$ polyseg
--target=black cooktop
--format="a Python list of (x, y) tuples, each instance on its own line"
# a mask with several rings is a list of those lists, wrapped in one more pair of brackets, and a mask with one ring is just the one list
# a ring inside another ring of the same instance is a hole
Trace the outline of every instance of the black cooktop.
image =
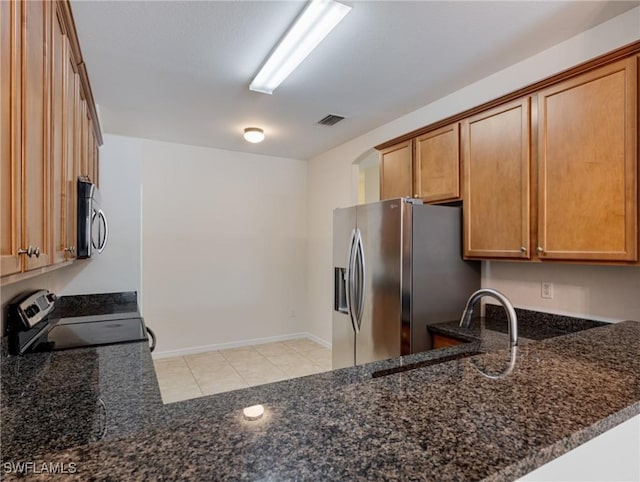
[[(154, 340), (151, 350), (155, 347), (155, 339), (152, 332), (147, 329), (138, 311), (136, 302), (118, 302), (125, 294), (82, 295), (72, 297), (73, 302), (67, 301), (64, 296), (60, 301), (55, 294), (43, 289), (19, 295), (8, 306), (7, 328), (9, 354), (24, 354), (30, 352), (50, 351), (124, 343), (148, 341), (147, 332)], [(104, 302), (96, 306), (91, 306), (96, 297), (103, 301), (108, 298), (117, 309), (110, 309), (105, 313)], [(81, 305), (85, 309), (72, 309), (74, 304)], [(93, 311), (94, 315), (86, 313)]]
[(83, 347), (99, 346), (120, 343), (147, 341), (147, 336), (143, 319), (136, 313), (122, 313), (106, 315), (72, 317), (59, 319), (51, 329), (34, 344), (33, 351), (49, 351)]

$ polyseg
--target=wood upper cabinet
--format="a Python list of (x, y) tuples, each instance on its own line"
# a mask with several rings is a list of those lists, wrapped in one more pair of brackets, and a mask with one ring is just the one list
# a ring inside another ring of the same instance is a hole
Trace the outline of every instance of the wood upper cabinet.
[[(7, 284), (44, 271), (74, 256), (76, 240), (77, 179), (81, 158), (90, 163), (95, 173), (98, 134), (91, 116), (94, 111), (92, 100), (86, 69), (80, 73), (81, 59), (68, 1), (0, 1), (0, 266), (1, 284)], [(80, 86), (84, 86), (83, 95), (88, 101), (80, 99)]]
[(76, 117), (76, 106), (79, 100), (80, 79), (67, 37), (65, 37), (66, 48), (64, 49), (65, 59), (65, 76), (64, 134), (65, 158), (66, 167), (64, 180), (66, 195), (66, 215), (67, 221), (65, 227), (66, 248), (65, 255), (67, 259), (74, 258), (76, 254), (77, 226), (77, 178), (79, 174), (79, 163), (78, 121)]
[(50, 225), (51, 218), (50, 199), (50, 119), (49, 115), (50, 75), (49, 65), (50, 47), (48, 39), (54, 2), (35, 1), (21, 2), (22, 12), (23, 41), (22, 56), (22, 114), (21, 123), (22, 137), (23, 181), (23, 221), (23, 248), (31, 246), (34, 250), (34, 254), (26, 258), (25, 271), (51, 264), (52, 248)]
[(51, 57), (50, 69), (51, 75), (51, 119), (50, 128), (51, 150), (51, 202), (52, 212), (53, 264), (66, 260), (67, 235), (66, 226), (68, 221), (67, 204), (66, 198), (68, 194), (66, 182), (66, 139), (67, 121), (65, 109), (66, 95), (66, 74), (67, 46), (60, 19), (54, 10), (50, 35)]
[(88, 146), (88, 132), (87, 109), (87, 104), (81, 90), (81, 99), (79, 107), (79, 124), (80, 146), (79, 156), (80, 166), (80, 175), (84, 177), (88, 176), (89, 172), (89, 166), (87, 154)]
[(414, 179), (414, 197), (420, 198), (427, 202), (451, 201), (460, 199), (460, 178), (459, 173), (460, 159), (459, 144), (460, 136), (458, 122), (422, 135), (415, 139)]
[(633, 261), (638, 259), (638, 227), (637, 158), (638, 114), (637, 110), (638, 60), (635, 56), (587, 73), (545, 89), (538, 94), (538, 251), (541, 259)]
[(530, 185), (530, 98), (528, 97), (498, 107), (465, 120), (462, 124), (462, 140), (464, 175), (464, 256), (471, 257), (512, 258), (528, 259), (530, 255), (529, 243), (530, 235), (529, 193)]
[[(382, 198), (410, 195), (408, 160), (413, 153), (413, 195), (430, 203), (456, 199), (456, 127), (460, 122), (459, 147), (461, 155), (464, 257), (471, 258), (640, 265), (639, 145), (640, 40), (546, 79), (378, 146), (386, 165), (381, 168)], [(400, 142), (411, 137), (412, 141)]]
[(0, 173), (0, 274), (5, 275), (19, 273), (22, 269), (22, 256), (18, 254), (22, 246), (22, 182), (20, 124), (22, 104), (20, 98), (21, 70), (21, 9), (23, 5), (17, 2), (0, 1)]
[(459, 139), (459, 124), (456, 123), (422, 135), (415, 138), (386, 148), (380, 151), (380, 185), (381, 199), (387, 199), (401, 197), (411, 197), (420, 198), (426, 202), (435, 202), (452, 201), (460, 199), (460, 184), (459, 168), (460, 164)]
[(411, 197), (413, 193), (413, 141), (409, 140), (387, 148), (380, 151), (380, 200), (402, 197)]

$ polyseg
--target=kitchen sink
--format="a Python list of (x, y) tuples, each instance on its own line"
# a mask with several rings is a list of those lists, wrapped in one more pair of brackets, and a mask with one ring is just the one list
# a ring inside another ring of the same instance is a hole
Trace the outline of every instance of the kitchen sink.
[(477, 351), (470, 351), (441, 357), (408, 364), (391, 368), (380, 370), (372, 373), (372, 378), (377, 378), (393, 374), (407, 371), (443, 363), (459, 359), (483, 354), (483, 352)]

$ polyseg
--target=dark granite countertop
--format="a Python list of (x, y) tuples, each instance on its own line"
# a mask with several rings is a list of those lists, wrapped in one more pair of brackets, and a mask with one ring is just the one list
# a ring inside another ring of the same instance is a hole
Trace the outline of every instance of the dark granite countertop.
[[(74, 463), (77, 472), (59, 478), (78, 480), (487, 480), (513, 480), (640, 413), (640, 323), (628, 321), (523, 344), (513, 353), (506, 347), (506, 336), (489, 331), (462, 345), (167, 405), (162, 405), (148, 345), (140, 343), (2, 358), (2, 462)], [(443, 356), (451, 361), (373, 378), (374, 372), (427, 363)], [(244, 420), (241, 408), (261, 403), (266, 414), (258, 421)], [(486, 374), (509, 373), (502, 378), (491, 379)], [(51, 477), (31, 472), (33, 479)], [(5, 478), (13, 478), (2, 464)], [(455, 358), (480, 351), (485, 354)], [(505, 370), (513, 359), (513, 370)]]
[[(584, 330), (608, 325), (608, 323), (599, 321), (554, 314), (545, 313), (516, 308), (518, 335), (519, 343), (528, 342), (532, 340), (541, 340), (573, 333)], [(475, 318), (469, 328), (460, 328), (459, 320), (429, 325), (427, 328), (429, 332), (460, 339), (462, 341), (477, 341), (491, 337), (497, 340), (503, 338), (506, 347), (509, 342), (507, 317), (501, 306), (486, 304), (485, 309), (485, 316)]]

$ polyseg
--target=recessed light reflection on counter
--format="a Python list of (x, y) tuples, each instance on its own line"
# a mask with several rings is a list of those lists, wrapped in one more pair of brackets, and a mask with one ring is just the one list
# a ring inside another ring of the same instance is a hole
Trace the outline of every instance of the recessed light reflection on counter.
[(263, 405), (259, 404), (253, 406), (247, 407), (243, 409), (243, 415), (245, 420), (253, 421), (258, 420), (262, 418), (264, 414), (264, 409)]

